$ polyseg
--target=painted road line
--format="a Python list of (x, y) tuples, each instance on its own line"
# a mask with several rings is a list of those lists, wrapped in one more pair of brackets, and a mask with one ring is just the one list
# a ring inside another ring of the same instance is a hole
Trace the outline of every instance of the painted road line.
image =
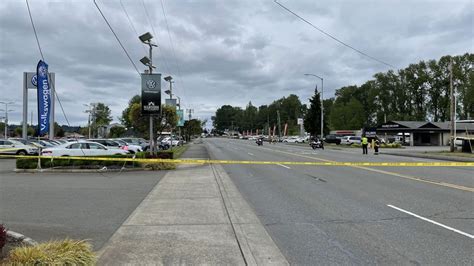
[[(470, 187), (462, 186), (444, 182), (438, 182), (401, 174), (377, 169), (370, 168), (362, 166), (350, 165), (344, 165), (347, 166), (352, 167), (369, 171), (374, 172), (382, 173), (388, 175), (395, 176), (411, 180), (430, 184), (440, 186), (446, 187), (469, 192), (474, 192), (474, 188)], [(263, 148), (268, 150), (294, 156), (299, 156), (299, 157), (322, 161), (328, 163), (333, 163), (334, 161), (324, 159), (312, 156), (307, 156), (289, 152), (281, 151), (282, 150)], [(474, 163), (467, 163), (463, 166), (474, 166)], [(400, 166), (409, 166), (405, 163), (400, 163), (399, 167)], [(426, 162), (421, 163), (413, 163), (416, 164), (426, 164)], [(438, 164), (432, 166), (442, 166)], [(383, 163), (382, 167), (383, 166), (388, 166)], [(246, 145), (249, 146), (251, 145)]]
[(395, 209), (399, 211), (413, 216), (422, 220), (426, 221), (444, 228), (455, 232), (462, 235), (466, 236), (472, 239), (474, 239), (474, 235), (469, 234), (462, 231), (448, 226), (440, 223), (421, 216), (408, 211), (392, 205), (386, 205), (389, 207)]
[(275, 164), (278, 165), (287, 169), (291, 169), (291, 168), (285, 165), (281, 164), (277, 163), (279, 164)]
[(249, 153), (248, 151), (248, 155), (252, 156), (256, 156), (252, 153)]

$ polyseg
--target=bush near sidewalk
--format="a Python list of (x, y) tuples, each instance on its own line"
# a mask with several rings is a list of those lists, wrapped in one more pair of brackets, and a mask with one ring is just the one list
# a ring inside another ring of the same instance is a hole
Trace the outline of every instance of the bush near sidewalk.
[(86, 241), (81, 241), (66, 239), (59, 241), (52, 241), (39, 244), (35, 246), (28, 246), (18, 247), (11, 250), (6, 259), (0, 262), (1, 265), (94, 265), (96, 261), (96, 256), (92, 249), (91, 244)]
[[(135, 167), (139, 164), (132, 162), (114, 161), (92, 160), (68, 159), (52, 159), (45, 158), (41, 160), (41, 168), (64, 167), (70, 167), (86, 169), (94, 168), (111, 167), (121, 168), (122, 166), (129, 167)], [(38, 168), (38, 158), (17, 158), (16, 163), (16, 169), (34, 169)], [(99, 156), (97, 157), (116, 158), (132, 158), (132, 155), (114, 155), (110, 156)], [(92, 156), (87, 158), (93, 158)]]
[[(171, 150), (166, 150), (158, 151), (156, 155), (154, 155), (149, 152), (141, 152), (136, 154), (137, 158), (146, 158), (153, 159), (151, 158), (170, 159), (177, 159), (186, 151), (188, 146), (177, 146), (179, 147), (175, 147)], [(169, 163), (161, 162), (159, 163), (140, 163), (141, 166), (145, 168), (150, 168), (154, 170), (169, 170), (176, 169), (176, 164), (172, 163)]]
[[(380, 145), (380, 149), (387, 148), (402, 148), (402, 145), (399, 143), (392, 143), (388, 144), (382, 144)], [(350, 147), (355, 148), (361, 148), (362, 146), (362, 144), (354, 143), (355, 144), (351, 144)]]
[[(98, 169), (105, 166), (109, 168), (121, 168), (124, 166), (127, 168), (139, 167), (144, 168), (150, 168), (154, 170), (167, 170), (176, 169), (175, 164), (171, 163), (154, 163), (132, 162), (128, 162), (108, 160), (89, 160), (95, 157), (88, 157), (88, 160), (74, 159), (69, 159), (65, 158), (52, 160), (47, 158), (41, 159), (41, 168), (45, 168), (61, 167), (68, 168), (91, 169)], [(154, 158), (167, 159), (178, 159), (187, 148), (187, 146), (178, 146), (180, 147), (175, 147), (171, 150), (159, 151), (155, 156), (148, 152), (140, 152), (136, 154), (136, 158), (146, 158), (150, 159)], [(17, 158), (16, 163), (16, 169), (34, 169), (38, 168), (38, 158)], [(97, 156), (103, 158), (132, 158), (134, 155), (113, 155), (111, 156)]]

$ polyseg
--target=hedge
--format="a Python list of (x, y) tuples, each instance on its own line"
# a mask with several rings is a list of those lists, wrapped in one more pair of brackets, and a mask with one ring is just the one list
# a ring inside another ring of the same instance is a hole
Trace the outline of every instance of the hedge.
[[(387, 144), (382, 144), (380, 145), (380, 149), (387, 148), (402, 148), (402, 145), (399, 143), (391, 143)], [(362, 146), (363, 145), (356, 143), (354, 143), (349, 146), (356, 148), (361, 148)]]
[[(170, 163), (151, 163), (133, 162), (113, 161), (95, 160), (65, 159), (64, 157), (60, 159), (49, 159), (47, 158), (41, 159), (41, 168), (63, 167), (68, 168), (93, 169), (101, 168), (105, 166), (109, 168), (123, 168), (121, 167), (131, 168), (135, 167), (150, 168), (154, 170), (166, 170), (175, 169), (176, 164)], [(140, 152), (135, 154), (136, 158), (148, 158), (171, 159), (176, 159), (180, 157), (183, 152), (187, 149), (187, 146), (179, 146), (170, 150), (160, 151), (155, 155), (148, 152)], [(16, 163), (16, 169), (34, 169), (38, 168), (38, 158), (17, 158)], [(109, 158), (132, 158), (134, 155), (113, 155), (109, 156), (96, 156), (94, 157)], [(87, 158), (94, 158), (92, 155)]]

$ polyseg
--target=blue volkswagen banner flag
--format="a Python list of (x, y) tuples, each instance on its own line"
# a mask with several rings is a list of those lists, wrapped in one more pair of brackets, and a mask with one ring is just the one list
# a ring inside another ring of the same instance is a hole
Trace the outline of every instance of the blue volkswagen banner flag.
[(49, 121), (50, 117), (51, 105), (51, 93), (49, 81), (48, 76), (48, 65), (44, 61), (40, 60), (37, 66), (37, 89), (38, 111), (38, 131), (39, 137), (49, 132), (49, 126), (50, 122)]

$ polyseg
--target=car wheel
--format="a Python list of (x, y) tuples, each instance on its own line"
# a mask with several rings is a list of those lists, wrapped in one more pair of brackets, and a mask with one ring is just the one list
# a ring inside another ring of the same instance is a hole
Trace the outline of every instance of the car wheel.
[(23, 156), (28, 154), (27, 153), (25, 150), (24, 150), (20, 150), (15, 154)]

